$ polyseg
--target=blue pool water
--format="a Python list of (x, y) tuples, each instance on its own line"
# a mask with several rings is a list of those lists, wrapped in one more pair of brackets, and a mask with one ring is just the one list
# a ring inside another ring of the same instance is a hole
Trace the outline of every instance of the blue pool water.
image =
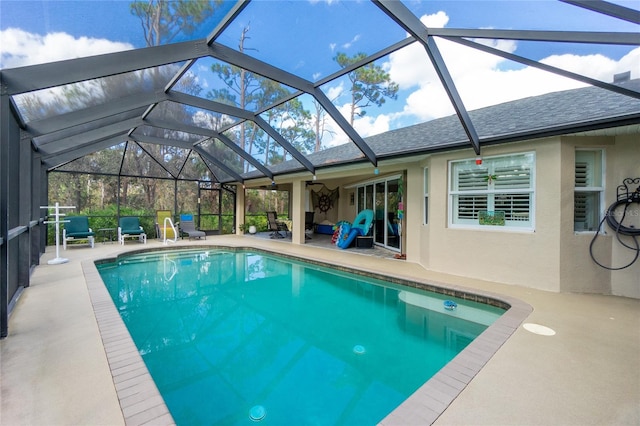
[[(201, 250), (149, 253), (119, 258), (119, 262), (99, 265), (100, 274), (166, 403), (178, 425), (236, 425), (260, 423), (266, 425), (373, 425), (381, 420), (441, 368), (503, 313), (502, 309), (442, 295), (414, 290), (372, 279), (262, 253), (244, 251)], [(451, 311), (444, 309), (444, 300), (455, 300), (457, 308)]]

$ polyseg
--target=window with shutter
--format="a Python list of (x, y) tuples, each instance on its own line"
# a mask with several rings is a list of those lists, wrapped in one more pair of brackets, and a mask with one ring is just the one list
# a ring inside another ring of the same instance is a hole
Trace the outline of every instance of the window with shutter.
[(594, 150), (582, 150), (578, 149), (575, 155), (575, 181), (574, 204), (574, 232), (592, 232), (597, 229), (602, 215), (601, 206), (603, 202), (604, 190), (603, 184), (604, 160), (604, 151), (600, 149)]
[(531, 153), (485, 158), (481, 165), (476, 165), (475, 160), (453, 161), (450, 165), (450, 187), (449, 191), (450, 209), (450, 226), (497, 226), (533, 229), (534, 220), (533, 216), (534, 182), (533, 172), (535, 164), (535, 155)]

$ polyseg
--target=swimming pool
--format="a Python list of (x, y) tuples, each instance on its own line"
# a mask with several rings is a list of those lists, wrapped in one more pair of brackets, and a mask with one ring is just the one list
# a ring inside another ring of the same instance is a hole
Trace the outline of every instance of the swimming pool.
[[(402, 402), (505, 311), (498, 308), (448, 296), (418, 291), (381, 281), (253, 251), (201, 250), (195, 251), (146, 253), (120, 258), (118, 262), (99, 265), (100, 274), (177, 424), (242, 424), (257, 421), (266, 424), (375, 424)], [(444, 308), (444, 300), (453, 300), (459, 305), (451, 312)]]

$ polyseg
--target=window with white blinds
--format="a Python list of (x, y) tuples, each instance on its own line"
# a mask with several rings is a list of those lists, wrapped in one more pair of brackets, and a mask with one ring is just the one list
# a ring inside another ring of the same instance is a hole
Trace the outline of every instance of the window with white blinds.
[(450, 163), (450, 186), (449, 190), (450, 210), (450, 225), (489, 226), (495, 226), (533, 229), (534, 223), (533, 217), (535, 153), (525, 153), (514, 155), (485, 158), (479, 166), (475, 160), (454, 161)]
[(603, 168), (604, 153), (602, 149), (596, 150), (576, 150), (575, 159), (575, 181), (574, 204), (574, 232), (594, 232), (598, 227), (602, 213), (602, 200), (604, 193), (603, 178), (604, 166)]

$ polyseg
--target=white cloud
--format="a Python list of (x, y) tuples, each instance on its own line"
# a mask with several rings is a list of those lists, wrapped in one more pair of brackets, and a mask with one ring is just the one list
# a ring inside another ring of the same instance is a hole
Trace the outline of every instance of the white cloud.
[[(384, 114), (366, 115), (362, 117), (355, 117), (353, 127), (358, 133), (363, 138), (388, 131), (391, 127), (392, 116)], [(328, 119), (325, 125), (327, 131), (323, 140), (324, 147), (337, 146), (350, 142), (348, 137), (337, 125), (333, 120)], [(337, 107), (345, 119), (349, 120), (350, 112), (350, 104), (344, 104)]]
[(343, 44), (342, 47), (346, 49), (350, 48), (351, 46), (359, 40), (361, 36), (358, 34), (354, 36), (354, 38), (350, 41), (348, 42)]
[(635, 49), (623, 57), (620, 61), (616, 61), (600, 54), (583, 56), (567, 54), (561, 55), (554, 55), (542, 60), (545, 64), (604, 81), (611, 81), (614, 74), (625, 71), (631, 71), (631, 78), (636, 78), (640, 77), (640, 47)]
[[(453, 80), (466, 108), (472, 110), (517, 99), (584, 86), (583, 83), (509, 61), (498, 56), (485, 53), (442, 39), (436, 39), (436, 43), (446, 63)], [(406, 98), (402, 113), (397, 116), (412, 116), (424, 121), (453, 114), (454, 110), (422, 45), (417, 42), (406, 48), (391, 54), (388, 62), (385, 66), (392, 80), (398, 83), (402, 91), (412, 91)], [(614, 74), (631, 70), (632, 78), (640, 78), (640, 48), (636, 48), (624, 57), (617, 61), (602, 55), (555, 55), (544, 58), (540, 62), (606, 82), (611, 82)], [(475, 41), (513, 54), (518, 48), (516, 41), (500, 40), (477, 40)], [(431, 28), (445, 26), (449, 19), (443, 11), (436, 14), (422, 17), (421, 21)]]
[(111, 41), (104, 39), (100, 39), (84, 37), (76, 38), (68, 34), (60, 32), (43, 35), (30, 33), (16, 28), (10, 28), (0, 31), (0, 43), (2, 47), (2, 55), (0, 61), (0, 68), (11, 68), (89, 56), (134, 49), (131, 44)]
[(344, 85), (341, 81), (339, 85), (329, 87), (326, 94), (329, 99), (333, 101), (334, 100), (341, 96), (344, 92)]
[(424, 15), (421, 19), (422, 23), (426, 25), (429, 28), (444, 28), (449, 21), (448, 15), (443, 11), (438, 11), (437, 13), (430, 15)]
[(354, 120), (354, 127), (357, 132), (363, 137), (367, 137), (373, 135), (383, 133), (390, 130), (390, 116), (383, 114), (376, 115), (378, 116), (368, 115)]

